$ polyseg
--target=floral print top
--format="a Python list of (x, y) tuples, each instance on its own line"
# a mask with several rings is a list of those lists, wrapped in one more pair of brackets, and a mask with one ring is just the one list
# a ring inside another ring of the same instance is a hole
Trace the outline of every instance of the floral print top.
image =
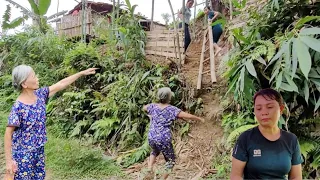
[(172, 140), (171, 135), (171, 129), (170, 129), (172, 122), (176, 119), (178, 115), (181, 111), (180, 109), (174, 106), (170, 105), (162, 109), (161, 108), (157, 106), (157, 104), (152, 103), (147, 107), (147, 111), (150, 116), (151, 114), (151, 122), (148, 136), (149, 140), (154, 140), (163, 142), (167, 142)]
[(8, 125), (6, 126), (16, 127), (12, 137), (12, 152), (21, 152), (30, 151), (42, 146), (46, 143), (47, 139), (45, 122), (46, 124), (46, 103), (48, 99), (49, 93), (49, 87), (45, 87), (34, 91), (37, 97), (37, 102), (31, 105), (25, 104), (19, 101), (15, 102), (12, 108), (8, 118)]

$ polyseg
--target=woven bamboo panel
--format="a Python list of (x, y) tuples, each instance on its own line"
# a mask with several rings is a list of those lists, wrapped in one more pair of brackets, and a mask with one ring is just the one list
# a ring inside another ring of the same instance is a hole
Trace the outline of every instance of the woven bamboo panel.
[[(156, 55), (174, 58), (176, 57), (179, 58), (178, 51), (178, 45), (175, 32), (172, 30), (163, 30), (157, 29), (146, 33), (147, 37), (147, 41), (145, 50), (147, 55)], [(184, 48), (184, 40), (183, 36), (182, 31), (178, 31), (179, 39), (180, 51), (182, 59), (184, 59), (184, 54), (183, 56)], [(175, 53), (176, 51), (177, 55)]]

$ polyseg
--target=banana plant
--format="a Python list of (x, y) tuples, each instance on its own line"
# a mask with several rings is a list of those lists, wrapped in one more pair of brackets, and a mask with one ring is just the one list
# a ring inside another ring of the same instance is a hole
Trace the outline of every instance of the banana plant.
[[(5, 0), (11, 4), (6, 6), (8, 7), (7, 8), (3, 16), (3, 20), (2, 27), (5, 30), (9, 29), (13, 29), (17, 27), (27, 20), (28, 18), (32, 18), (33, 20), (33, 24), (38, 25), (39, 29), (44, 33), (46, 32), (47, 26), (47, 21), (51, 20), (65, 14), (68, 11), (62, 11), (49, 16), (49, 17), (45, 16), (50, 6), (51, 2), (51, 0), (28, 0), (29, 3), (32, 10), (30, 10), (26, 8), (12, 0)], [(21, 10), (22, 14), (22, 16), (15, 19), (10, 22), (9, 20), (11, 15), (11, 9), (10, 5), (12, 5)]]

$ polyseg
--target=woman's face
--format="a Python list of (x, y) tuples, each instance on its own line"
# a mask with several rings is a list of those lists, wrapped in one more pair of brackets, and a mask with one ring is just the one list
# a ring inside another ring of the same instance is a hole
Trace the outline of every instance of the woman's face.
[(280, 106), (278, 102), (267, 97), (266, 98), (262, 96), (257, 96), (255, 102), (254, 109), (254, 113), (258, 121), (259, 125), (264, 126), (262, 127), (267, 127), (271, 128), (277, 126), (277, 124), (283, 111), (284, 107), (283, 105)]
[(204, 8), (204, 13), (207, 14), (209, 13), (209, 10), (206, 8)]
[(190, 8), (193, 6), (194, 2), (195, 1), (190, 1), (188, 2), (187, 3), (187, 7)]
[(25, 89), (30, 89), (35, 90), (39, 88), (39, 82), (37, 77), (34, 71), (32, 70), (25, 81), (20, 85)]

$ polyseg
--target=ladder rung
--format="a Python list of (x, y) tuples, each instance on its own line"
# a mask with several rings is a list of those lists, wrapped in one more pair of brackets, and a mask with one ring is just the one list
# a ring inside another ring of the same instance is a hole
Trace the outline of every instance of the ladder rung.
[(208, 51), (210, 48), (210, 47), (206, 49), (205, 50), (204, 52)]
[(205, 74), (210, 72), (210, 70), (206, 71), (201, 74)]
[(210, 60), (210, 57), (206, 58), (203, 62), (207, 62), (206, 61)]

